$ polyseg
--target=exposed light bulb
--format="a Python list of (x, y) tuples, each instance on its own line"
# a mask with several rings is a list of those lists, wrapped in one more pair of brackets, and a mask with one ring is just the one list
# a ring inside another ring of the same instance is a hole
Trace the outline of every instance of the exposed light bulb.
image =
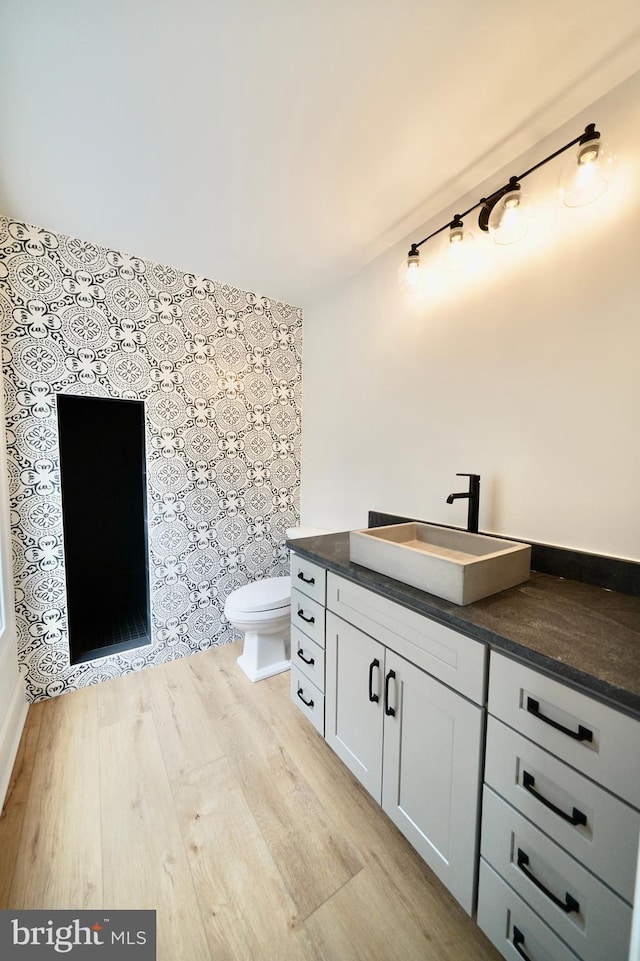
[(589, 143), (585, 145), (579, 150), (577, 160), (579, 167), (583, 167), (593, 163), (597, 160), (600, 150), (600, 144), (599, 140), (597, 142)]
[(445, 256), (447, 270), (453, 273), (458, 273), (467, 269), (470, 265), (471, 247), (473, 240), (473, 235), (466, 229), (459, 215), (456, 215), (450, 226)]
[(488, 219), (488, 228), (495, 243), (505, 245), (516, 242), (524, 237), (528, 230), (528, 225), (526, 213), (526, 196), (517, 184), (512, 191), (507, 191), (494, 206)]
[(591, 138), (579, 144), (577, 152), (570, 155), (561, 172), (559, 180), (559, 191), (565, 205), (571, 207), (584, 206), (600, 198), (607, 190), (615, 172), (615, 157), (603, 142), (592, 124), (586, 131), (591, 133)]
[(405, 293), (414, 294), (423, 289), (425, 280), (424, 269), (420, 261), (420, 257), (419, 252), (416, 246), (412, 245), (407, 258), (403, 260), (398, 270), (398, 283), (401, 290)]

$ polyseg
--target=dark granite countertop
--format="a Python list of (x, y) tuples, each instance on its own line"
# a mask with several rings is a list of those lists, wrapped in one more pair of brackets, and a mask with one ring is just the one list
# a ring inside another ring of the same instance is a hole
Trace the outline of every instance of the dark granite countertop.
[(349, 559), (349, 534), (345, 532), (287, 541), (288, 547), (303, 556), (404, 606), (428, 616), (490, 646), (494, 650), (506, 653), (640, 719), (640, 598), (547, 574), (532, 572), (529, 582), (463, 607), (454, 604), (353, 563)]

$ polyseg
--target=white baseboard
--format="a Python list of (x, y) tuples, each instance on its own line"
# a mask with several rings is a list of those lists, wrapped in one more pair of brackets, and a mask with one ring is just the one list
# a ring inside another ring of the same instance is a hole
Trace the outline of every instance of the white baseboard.
[(25, 699), (23, 683), (20, 677), (16, 676), (12, 691), (7, 704), (5, 713), (0, 722), (0, 811), (4, 803), (22, 732), (27, 715), (28, 705)]

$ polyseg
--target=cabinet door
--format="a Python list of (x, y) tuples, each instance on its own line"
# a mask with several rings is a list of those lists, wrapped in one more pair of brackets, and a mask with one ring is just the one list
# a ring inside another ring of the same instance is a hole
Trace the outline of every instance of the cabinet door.
[(292, 587), (295, 587), (322, 605), (325, 605), (326, 587), (326, 570), (319, 565), (307, 559), (291, 553), (290, 567)]
[(385, 649), (382, 645), (330, 612), (326, 614), (326, 700), (325, 737), (329, 745), (377, 801), (381, 802), (383, 715), (383, 684)]
[(292, 587), (291, 592), (291, 624), (295, 626), (321, 647), (324, 647), (325, 625), (325, 609), (321, 604)]
[(297, 667), (324, 694), (325, 686), (325, 650), (301, 632), (296, 626), (291, 625), (291, 663)]
[(488, 712), (622, 799), (640, 810), (640, 765), (636, 762), (640, 741), (640, 721), (624, 713), (500, 653), (492, 652), (491, 657)]
[(575, 952), (584, 961), (626, 961), (629, 955), (632, 908), (609, 888), (485, 785), (483, 800), (482, 833), (482, 856), (508, 884)]
[(386, 651), (385, 684), (388, 696), (382, 698), (385, 711), (383, 770), (383, 808), (436, 874), (450, 890), (468, 913), (472, 913), (475, 897), (481, 752), (483, 718), (481, 709), (391, 651)]
[(485, 769), (485, 783), (588, 869), (629, 902), (633, 902), (640, 821), (640, 813), (572, 768), (489, 715), (487, 726)]
[(580, 961), (577, 955), (566, 946), (538, 916), (493, 870), (485, 861), (480, 859), (477, 923), (507, 961), (521, 961), (526, 958), (532, 961)]

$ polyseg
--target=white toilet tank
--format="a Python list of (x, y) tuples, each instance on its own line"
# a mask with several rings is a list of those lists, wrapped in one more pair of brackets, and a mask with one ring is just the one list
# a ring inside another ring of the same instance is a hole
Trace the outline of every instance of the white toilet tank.
[(310, 526), (300, 526), (302, 527), (288, 528), (286, 532), (288, 539), (295, 539), (321, 535), (329, 533), (329, 531)]

